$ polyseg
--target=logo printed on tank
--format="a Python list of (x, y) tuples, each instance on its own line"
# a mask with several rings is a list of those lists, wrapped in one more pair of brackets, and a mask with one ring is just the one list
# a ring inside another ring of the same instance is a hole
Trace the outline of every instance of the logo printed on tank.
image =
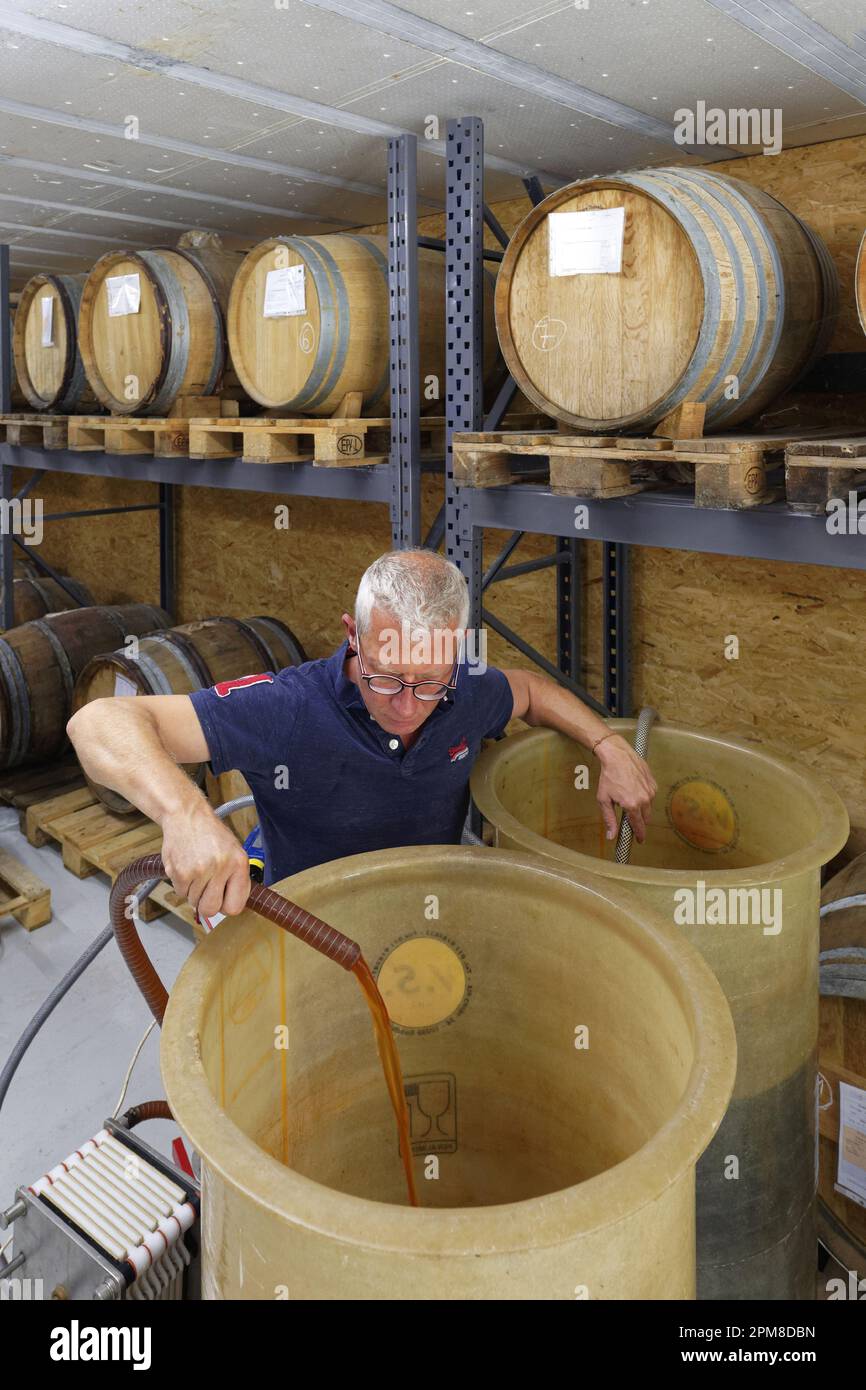
[(467, 741), (466, 736), (463, 736), (459, 742), (448, 750), (451, 763), (454, 763), (463, 759), (468, 756), (470, 750)]
[(261, 673), (224, 681), (214, 684), (213, 689), (220, 698), (226, 698), (233, 690), (245, 688), (261, 683), (272, 683), (274, 678), (272, 673)]

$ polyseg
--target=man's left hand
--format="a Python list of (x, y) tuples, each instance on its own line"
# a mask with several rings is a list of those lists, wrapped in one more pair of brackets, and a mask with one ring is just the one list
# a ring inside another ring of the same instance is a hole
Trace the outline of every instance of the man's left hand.
[(597, 755), (602, 766), (597, 793), (597, 799), (601, 809), (608, 839), (613, 840), (617, 836), (618, 826), (615, 805), (619, 805), (627, 817), (638, 843), (644, 841), (654, 798), (658, 788), (647, 762), (637, 754), (628, 742), (619, 734), (602, 741), (598, 746)]

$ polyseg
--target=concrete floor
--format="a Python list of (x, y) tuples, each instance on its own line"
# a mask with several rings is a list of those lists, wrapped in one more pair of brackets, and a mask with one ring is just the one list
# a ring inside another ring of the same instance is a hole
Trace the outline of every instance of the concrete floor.
[[(0, 1207), (11, 1203), (16, 1186), (33, 1181), (99, 1130), (116, 1105), (127, 1067), (151, 1017), (114, 943), (111, 939), (44, 1025), (20, 1065), (0, 1113)], [(0, 848), (14, 854), (52, 888), (52, 922), (30, 933), (10, 917), (0, 918), (0, 1067), (41, 1002), (108, 922), (108, 880), (97, 873), (81, 881), (63, 868), (60, 851), (54, 844), (35, 850), (18, 830), (18, 811), (0, 807)], [(192, 947), (192, 931), (178, 919), (167, 915), (145, 926), (148, 951), (168, 988)], [(136, 1065), (123, 1106), (164, 1096), (158, 1065), (159, 1030), (154, 1028)], [(178, 1126), (154, 1120), (142, 1127), (142, 1136), (167, 1153)]]

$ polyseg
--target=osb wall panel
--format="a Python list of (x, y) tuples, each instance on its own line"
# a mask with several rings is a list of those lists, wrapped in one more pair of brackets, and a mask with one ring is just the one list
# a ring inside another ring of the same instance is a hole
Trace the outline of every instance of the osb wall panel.
[[(636, 548), (633, 554), (634, 704), (653, 703), (662, 716), (756, 741), (816, 768), (834, 784), (845, 799), (857, 832), (854, 844), (866, 850), (866, 688), (858, 655), (866, 625), (866, 575), (855, 572)], [(324, 655), (340, 639), (339, 613), (351, 606), (356, 580), (367, 563), (390, 544), (385, 506), (291, 499), (291, 530), (277, 532), (272, 523), (278, 496), (183, 489), (178, 506), (179, 620), (215, 613), (274, 613), (292, 625), (311, 656)], [(826, 239), (841, 278), (841, 315), (833, 350), (864, 350), (853, 301), (853, 264), (866, 221), (866, 139), (854, 138), (712, 166), (763, 187), (808, 220)], [(156, 523), (152, 513), (48, 524), (44, 550), (47, 559), (84, 580), (102, 601), (155, 600), (158, 592)], [(494, 586), (487, 594), (488, 607), (554, 660), (556, 637), (553, 574), (549, 571)], [(48, 510), (152, 500), (155, 489), (100, 480), (46, 477), (41, 489)], [(600, 546), (589, 542), (584, 546), (583, 643), (587, 688), (600, 697)], [(522, 657), (491, 632), (488, 653), (496, 664), (528, 665)], [(496, 215), (510, 232), (529, 206), (523, 198), (496, 205)], [(526, 537), (512, 561), (543, 554), (552, 544), (544, 537)], [(424, 517), (432, 520), (442, 485), (428, 478), (424, 486)], [(722, 640), (731, 632), (740, 637), (739, 661), (725, 661)], [(484, 560), (489, 563), (507, 536), (487, 533)], [(444, 216), (422, 219), (425, 234), (443, 235)]]

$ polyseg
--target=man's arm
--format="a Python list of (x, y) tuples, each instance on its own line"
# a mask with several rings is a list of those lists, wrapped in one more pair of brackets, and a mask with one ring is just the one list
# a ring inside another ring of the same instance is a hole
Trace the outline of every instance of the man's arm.
[(543, 726), (559, 731), (591, 750), (597, 745), (596, 755), (601, 765), (597, 796), (604, 820), (608, 839), (613, 839), (618, 831), (614, 804), (622, 807), (639, 842), (643, 842), (657, 786), (648, 765), (621, 735), (613, 735), (604, 721), (582, 702), (551, 679), (525, 670), (510, 669), (504, 671), (512, 692), (514, 703), (513, 715), (533, 726)]
[(175, 890), (205, 915), (242, 912), (250, 892), (248, 857), (230, 829), (217, 818), (204, 795), (178, 764), (210, 760), (210, 750), (191, 700), (184, 695), (101, 698), (84, 705), (68, 722), (67, 731), (86, 774), (95, 781), (120, 793), (163, 829), (162, 858)]

